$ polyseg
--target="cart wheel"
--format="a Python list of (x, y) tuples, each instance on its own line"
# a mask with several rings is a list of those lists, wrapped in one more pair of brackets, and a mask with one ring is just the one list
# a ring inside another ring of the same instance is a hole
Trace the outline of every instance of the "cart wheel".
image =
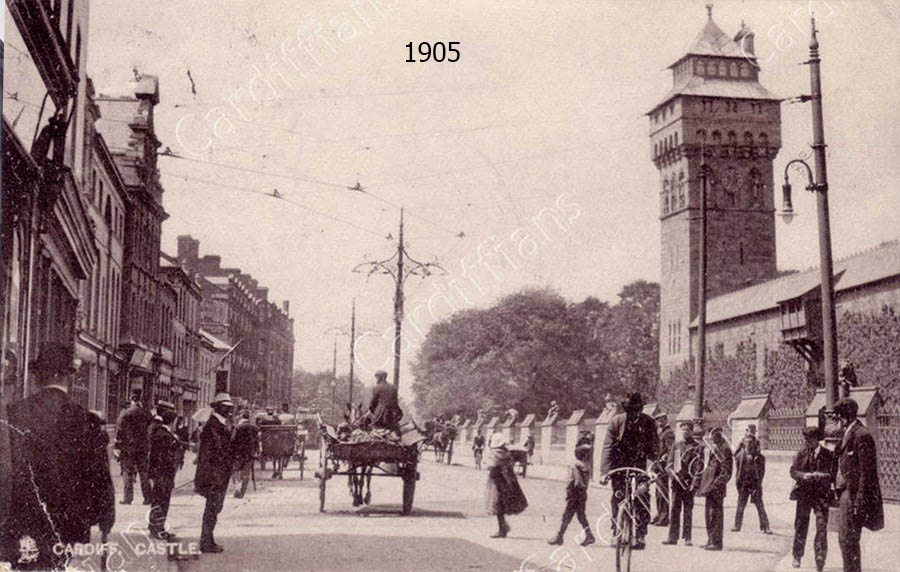
[(407, 467), (404, 473), (403, 480), (403, 494), (402, 515), (409, 515), (412, 510), (416, 484), (416, 467), (415, 465)]

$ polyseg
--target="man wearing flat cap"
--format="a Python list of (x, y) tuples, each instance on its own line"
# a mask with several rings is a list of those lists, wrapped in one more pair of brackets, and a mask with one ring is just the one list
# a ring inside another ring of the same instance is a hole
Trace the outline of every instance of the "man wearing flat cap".
[(667, 414), (663, 412), (656, 415), (655, 419), (659, 432), (659, 456), (657, 466), (659, 476), (655, 484), (656, 508), (657, 513), (651, 523), (656, 526), (669, 526), (670, 495), (668, 474), (664, 469), (668, 463), (668, 458), (671, 448), (675, 441), (675, 434), (668, 422)]
[(372, 423), (374, 427), (390, 429), (400, 434), (399, 424), (402, 417), (402, 411), (399, 406), (399, 400), (396, 386), (392, 384), (387, 383), (387, 372), (379, 370), (375, 373), (376, 381), (376, 385), (373, 390), (372, 396), (369, 409), (372, 415)]
[(834, 467), (834, 458), (832, 452), (819, 444), (823, 433), (816, 427), (804, 427), (802, 431), (805, 443), (795, 456), (790, 469), (790, 477), (796, 481), (789, 498), (797, 502), (794, 523), (795, 530), (793, 544), (793, 568), (799, 568), (804, 555), (811, 510), (815, 516), (816, 531), (814, 538), (814, 553), (817, 569), (821, 572), (824, 568), (827, 552), (827, 526), (830, 502), (833, 497), (831, 486)]
[(835, 404), (834, 413), (845, 433), (835, 453), (839, 465), (835, 477), (835, 489), (839, 499), (840, 512), (839, 527), (839, 543), (845, 572), (859, 572), (861, 568), (860, 547), (861, 528), (866, 527), (873, 531), (881, 530), (884, 525), (883, 502), (878, 478), (876, 449), (873, 437), (857, 418), (858, 404), (853, 398), (843, 398)]
[(56, 545), (90, 543), (90, 528), (96, 523), (105, 534), (110, 531), (115, 521), (114, 494), (107, 453), (108, 438), (99, 418), (70, 399), (68, 378), (73, 372), (73, 347), (49, 341), (41, 346), (37, 359), (31, 365), (36, 392), (29, 397), (8, 405), (11, 466), (9, 481), (3, 484), (10, 492), (2, 529), (2, 548), (0, 560), (10, 562), (18, 569), (63, 570), (68, 560), (65, 551), (53, 550)]
[(705, 518), (708, 540), (706, 544), (700, 547), (706, 550), (719, 551), (723, 550), (724, 499), (727, 493), (727, 484), (733, 475), (733, 455), (721, 427), (714, 427), (709, 433), (712, 444), (708, 461), (702, 473), (696, 476), (694, 480), (697, 496), (705, 496)]
[(686, 546), (692, 546), (692, 517), (694, 502), (694, 491), (693, 482), (694, 476), (700, 474), (703, 469), (703, 445), (701, 440), (703, 436), (702, 430), (694, 431), (694, 424), (690, 421), (683, 421), (679, 425), (683, 439), (674, 442), (670, 447), (666, 472), (671, 475), (671, 491), (672, 495), (668, 538), (661, 543), (668, 545), (676, 545), (680, 534)]
[(150, 428), (149, 441), (148, 475), (151, 485), (151, 509), (148, 517), (150, 534), (156, 538), (169, 541), (174, 540), (174, 535), (166, 531), (166, 520), (178, 465), (181, 445), (174, 432), (174, 423), (177, 417), (174, 404), (167, 401), (159, 401), (156, 408), (158, 420), (154, 420)]
[[(619, 414), (612, 418), (609, 424), (601, 452), (600, 482), (604, 484), (611, 481), (613, 493), (611, 497), (611, 513), (614, 528), (619, 504), (624, 493), (628, 476), (626, 471), (620, 471), (610, 476), (612, 470), (631, 467), (647, 471), (648, 465), (658, 459), (659, 443), (655, 423), (651, 417), (643, 413), (644, 402), (640, 393), (630, 393), (623, 404), (624, 413)], [(649, 490), (638, 497), (642, 500), (637, 503), (636, 517), (637, 523), (633, 549), (641, 550), (645, 548), (645, 539), (650, 518), (649, 509), (650, 503)]]
[(231, 432), (228, 426), (228, 419), (235, 406), (228, 393), (220, 392), (214, 398), (210, 405), (213, 410), (201, 433), (194, 484), (196, 492), (206, 498), (201, 531), (200, 552), (211, 553), (223, 552), (224, 548), (215, 542), (214, 531), (218, 516), (222, 509), (233, 467)]

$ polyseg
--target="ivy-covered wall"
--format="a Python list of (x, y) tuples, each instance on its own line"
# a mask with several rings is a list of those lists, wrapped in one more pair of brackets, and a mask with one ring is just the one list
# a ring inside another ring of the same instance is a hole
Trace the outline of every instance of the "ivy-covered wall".
[[(776, 410), (782, 414), (803, 412), (815, 392), (814, 377), (809, 375), (806, 363), (796, 351), (785, 345), (764, 349), (763, 379), (756, 379), (756, 345), (750, 338), (738, 344), (734, 355), (725, 355), (722, 344), (708, 350), (704, 400), (712, 411), (711, 417), (724, 417), (733, 410), (745, 395), (769, 392)], [(840, 359), (853, 361), (860, 385), (877, 385), (888, 407), (900, 406), (900, 318), (892, 306), (884, 305), (879, 312), (849, 311), (840, 312), (838, 316), (838, 342)], [(694, 378), (693, 362), (686, 362), (682, 367), (675, 370), (669, 382), (660, 384), (658, 399), (662, 408), (670, 412), (678, 412), (685, 401), (692, 399), (692, 386)]]

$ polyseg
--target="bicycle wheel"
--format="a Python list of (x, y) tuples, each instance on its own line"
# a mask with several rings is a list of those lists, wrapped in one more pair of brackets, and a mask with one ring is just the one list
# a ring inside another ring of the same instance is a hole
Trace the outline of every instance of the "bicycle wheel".
[(620, 509), (617, 527), (618, 534), (616, 540), (616, 572), (630, 572), (633, 536), (632, 525), (632, 521), (626, 511)]

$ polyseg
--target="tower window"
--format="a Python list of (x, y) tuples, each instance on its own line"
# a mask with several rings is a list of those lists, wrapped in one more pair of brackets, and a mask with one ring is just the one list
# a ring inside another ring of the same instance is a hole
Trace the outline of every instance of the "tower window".
[(747, 131), (744, 135), (744, 141), (745, 145), (749, 146), (753, 146), (754, 142), (753, 136), (751, 132)]
[(738, 68), (737, 63), (733, 62), (730, 65), (730, 76), (733, 77), (738, 77)]
[(696, 135), (697, 139), (702, 142), (706, 140), (706, 135), (707, 137), (706, 131), (702, 129), (698, 129), (700, 130), (697, 130)]
[(767, 148), (768, 146), (768, 137), (766, 133), (762, 131), (759, 135), (759, 142), (761, 147), (763, 147)]
[(749, 77), (750, 73), (749, 72), (749, 66), (745, 63), (741, 63), (740, 68), (740, 73), (741, 77), (745, 77), (743, 78)]
[(724, 62), (720, 62), (718, 66), (718, 71), (719, 75), (724, 77), (727, 76), (727, 66)]
[(712, 139), (714, 144), (720, 144), (722, 140), (721, 132), (715, 129), (712, 133)]
[(685, 192), (684, 173), (682, 170), (679, 175), (677, 187), (678, 191), (678, 202), (679, 208), (685, 208)]

